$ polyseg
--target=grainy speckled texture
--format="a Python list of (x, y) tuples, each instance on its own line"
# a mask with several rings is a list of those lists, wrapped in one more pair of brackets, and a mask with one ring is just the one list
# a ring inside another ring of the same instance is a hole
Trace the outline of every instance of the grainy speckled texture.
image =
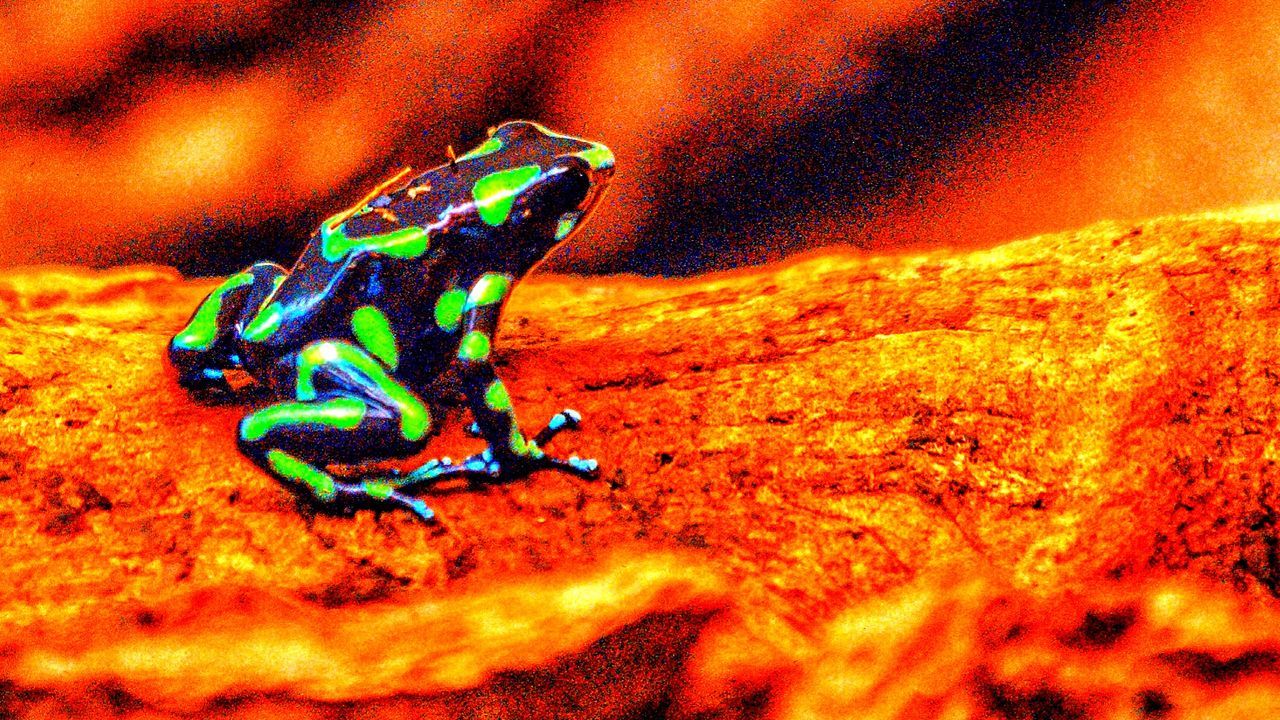
[[(553, 448), (599, 458), (603, 479), (590, 484), (552, 473), (478, 491), (455, 489), (428, 498), (446, 524), (431, 529), (398, 512), (337, 517), (299, 513), (289, 493), (235, 453), (234, 426), (243, 410), (197, 406), (178, 389), (161, 362), (165, 343), (210, 286), (158, 268), (91, 273), (37, 269), (0, 277), (0, 641), (22, 651), (24, 634), (40, 627), (57, 647), (71, 647), (70, 622), (102, 630), (171, 615), (198, 596), (244, 588), (322, 617), (350, 617), (424, 602), (603, 577), (639, 562), (654, 584), (612, 594), (622, 609), (567, 607), (584, 633), (531, 649), (508, 667), (541, 667), (599, 637), (661, 621), (665, 646), (680, 657), (710, 611), (730, 604), (749, 627), (776, 627), (775, 639), (829, 621), (859, 602), (942, 568), (963, 567), (1034, 597), (1083, 590), (1103, 579), (1130, 579), (1186, 569), (1262, 597), (1280, 592), (1275, 506), (1277, 391), (1280, 381), (1280, 224), (1268, 210), (1109, 225), (974, 252), (874, 258), (838, 254), (689, 282), (537, 277), (520, 285), (505, 316), (497, 348), (520, 419), (532, 427), (565, 405), (584, 412), (585, 429), (559, 438)], [(468, 685), (446, 680), (387, 686), (376, 692), (438, 692)], [(453, 429), (428, 451), (458, 457), (468, 442)], [(309, 689), (302, 696), (341, 700), (362, 694)], [(28, 657), (26, 682), (53, 684)]]

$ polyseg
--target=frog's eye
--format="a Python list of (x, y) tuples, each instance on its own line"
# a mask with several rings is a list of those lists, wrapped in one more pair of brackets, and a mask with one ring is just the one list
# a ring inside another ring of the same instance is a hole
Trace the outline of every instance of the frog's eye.
[(548, 171), (548, 175), (557, 175), (555, 182), (558, 197), (562, 203), (561, 207), (579, 209), (589, 197), (592, 186), (588, 166), (581, 159), (572, 157), (562, 157), (557, 159)]

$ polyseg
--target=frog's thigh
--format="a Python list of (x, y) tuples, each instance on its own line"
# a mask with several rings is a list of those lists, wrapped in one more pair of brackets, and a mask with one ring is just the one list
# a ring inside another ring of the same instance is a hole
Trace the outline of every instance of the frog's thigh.
[(305, 484), (322, 500), (333, 496), (333, 479), (324, 469), (329, 463), (356, 464), (371, 460), (410, 456), (420, 451), (426, 444), (432, 426), (426, 405), (390, 375), (379, 362), (363, 350), (345, 341), (320, 341), (307, 346), (297, 355), (296, 400), (265, 407), (243, 418), (239, 428), (239, 444), (244, 453), (278, 478)]
[(278, 285), (288, 274), (280, 265), (265, 262), (256, 264), (224, 281), (204, 299), (186, 325), (169, 343), (169, 356), (171, 363), (179, 372), (180, 383), (189, 387), (221, 382), (221, 370), (241, 367), (232, 342), (235, 328), (247, 316), (256, 312), (257, 307)]

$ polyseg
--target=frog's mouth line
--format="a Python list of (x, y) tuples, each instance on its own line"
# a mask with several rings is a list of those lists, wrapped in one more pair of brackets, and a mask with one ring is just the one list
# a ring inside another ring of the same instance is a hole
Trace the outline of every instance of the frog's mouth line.
[(577, 209), (584, 212), (584, 220), (592, 209), (602, 201), (612, 180), (613, 170), (612, 166), (600, 169), (593, 168), (584, 162), (584, 170), (589, 182), (589, 188), (584, 198), (579, 204)]
[(576, 209), (584, 213), (584, 217), (603, 200), (607, 190), (607, 183), (599, 183), (593, 180), (591, 186), (583, 200), (578, 205)]

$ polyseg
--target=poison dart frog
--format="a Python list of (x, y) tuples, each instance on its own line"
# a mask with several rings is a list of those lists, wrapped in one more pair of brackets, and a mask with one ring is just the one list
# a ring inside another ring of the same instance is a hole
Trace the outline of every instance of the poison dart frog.
[[(560, 412), (530, 438), (520, 430), (508, 390), (492, 365), (496, 329), (512, 287), (555, 247), (575, 234), (603, 196), (614, 169), (614, 156), (605, 145), (554, 133), (536, 123), (516, 120), (497, 127), (483, 144), (443, 165), (403, 182), (407, 168), (351, 209), (324, 220), (291, 270), (262, 261), (231, 277), (211, 292), (169, 344), (168, 355), (182, 387), (195, 394), (235, 397), (227, 370), (247, 372), (275, 402), (244, 416), (238, 427), (238, 448), (263, 470), (323, 504), (353, 501), (398, 506), (429, 522), (435, 515), (424, 501), (405, 492), (410, 486), (456, 478), (478, 481), (503, 481), (551, 468), (586, 478), (598, 474), (596, 460), (552, 457), (542, 449), (560, 430), (578, 427), (582, 417), (570, 408)], [(429, 409), (432, 383), (454, 366), (473, 420), (467, 431), (486, 440), (489, 449), (456, 462), (441, 457), (407, 473), (359, 469), (373, 462), (419, 454), (436, 429)], [(355, 476), (335, 473), (334, 464), (357, 468)]]

